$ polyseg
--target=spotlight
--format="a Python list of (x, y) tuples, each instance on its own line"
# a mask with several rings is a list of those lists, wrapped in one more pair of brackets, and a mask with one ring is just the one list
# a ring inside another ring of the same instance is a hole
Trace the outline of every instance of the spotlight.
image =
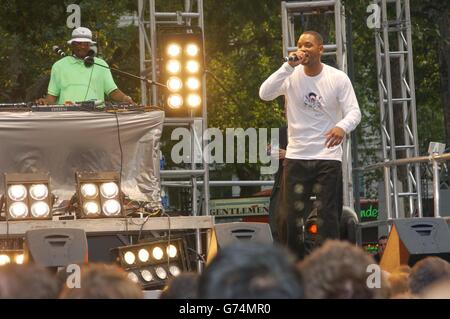
[(175, 92), (181, 90), (182, 86), (182, 82), (180, 78), (173, 76), (169, 78), (167, 82), (167, 85), (170, 91)]
[(124, 259), (127, 264), (130, 265), (134, 264), (136, 258), (135, 257), (134, 253), (130, 251), (127, 251), (124, 255)]
[(100, 189), (101, 195), (106, 198), (111, 199), (117, 196), (119, 192), (119, 189), (117, 184), (113, 182), (109, 182), (107, 183), (102, 183)]
[(165, 280), (167, 277), (167, 273), (165, 269), (163, 267), (159, 266), (160, 267), (156, 267), (155, 270), (156, 274), (160, 279)]
[(200, 66), (198, 62), (194, 60), (191, 60), (186, 63), (186, 68), (189, 73), (198, 73), (200, 68)]
[(0, 266), (2, 266), (10, 263), (11, 261), (10, 257), (6, 254), (0, 254)]
[(152, 252), (153, 258), (155, 258), (157, 260), (161, 260), (163, 256), (163, 250), (159, 247), (155, 247)]
[(177, 94), (172, 94), (174, 95), (170, 95), (168, 99), (168, 105), (173, 109), (178, 109), (181, 107), (183, 103), (183, 99), (181, 95)]
[(193, 90), (198, 90), (200, 87), (200, 82), (198, 78), (194, 77), (189, 77), (186, 82), (186, 85), (188, 89)]
[(48, 188), (46, 185), (42, 184), (35, 184), (30, 187), (30, 195), (32, 199), (41, 201), (45, 199), (48, 195)]
[(194, 43), (188, 43), (186, 47), (186, 54), (191, 57), (195, 57), (199, 53), (199, 49), (200, 50), (198, 45)]
[(80, 210), (80, 216), (83, 218), (94, 218), (115, 217), (119, 217), (123, 216), (122, 194), (119, 185), (119, 175), (115, 172), (76, 172), (77, 190), (77, 198)]
[(187, 103), (190, 108), (197, 108), (201, 103), (201, 99), (199, 95), (197, 94), (189, 94), (187, 98)]
[(129, 272), (128, 274), (128, 278), (132, 281), (136, 283), (139, 283), (139, 279), (137, 275), (133, 272)]
[(167, 71), (171, 74), (178, 74), (181, 70), (181, 63), (177, 60), (169, 60), (166, 66)]
[(141, 273), (142, 278), (147, 282), (151, 282), (153, 280), (153, 276), (151, 272), (148, 270), (142, 270)]
[(3, 250), (1, 251), (0, 252), (0, 266), (3, 266), (11, 263), (20, 265), (24, 263), (24, 254), (23, 250)]
[(50, 209), (48, 205), (44, 202), (43, 201), (39, 201), (34, 203), (33, 203), (31, 207), (31, 215), (36, 218), (42, 218), (50, 214)]
[(34, 173), (27, 173), (23, 174), (19, 173), (5, 173), (6, 207), (5, 205), (6, 218), (9, 220), (45, 219), (51, 219), (52, 215), (51, 211), (52, 203), (51, 193), (49, 189), (50, 180), (48, 174)]
[(28, 208), (26, 204), (22, 202), (15, 202), (11, 204), (8, 211), (10, 215), (13, 219), (26, 218), (28, 214)]
[(167, 54), (171, 57), (177, 57), (179, 56), (181, 52), (181, 46), (175, 43), (172, 43), (167, 46), (167, 51), (166, 49)]
[(177, 253), (177, 248), (173, 245), (172, 244), (167, 247), (166, 251), (169, 257), (172, 258), (176, 257)]
[(129, 278), (136, 281), (144, 288), (162, 288), (169, 279), (177, 276), (184, 271), (190, 271), (190, 266), (187, 259), (187, 246), (184, 238), (173, 238), (169, 243), (166, 241), (158, 241), (143, 243), (115, 248), (113, 252), (116, 262), (129, 274)]
[(147, 249), (143, 248), (141, 249), (140, 249), (138, 254), (139, 258), (140, 261), (143, 262), (147, 262), (150, 256), (150, 255)]
[(174, 265), (173, 265), (169, 267), (169, 271), (172, 275), (173, 276), (175, 277), (179, 275), (181, 272), (180, 268)]
[(92, 216), (99, 215), (100, 213), (99, 207), (97, 202), (87, 201), (89, 202), (85, 202), (83, 206), (83, 211), (86, 215), (87, 216)]
[(27, 190), (24, 185), (12, 185), (8, 190), (8, 195), (12, 200), (17, 201), (21, 201), (25, 199), (27, 195)]

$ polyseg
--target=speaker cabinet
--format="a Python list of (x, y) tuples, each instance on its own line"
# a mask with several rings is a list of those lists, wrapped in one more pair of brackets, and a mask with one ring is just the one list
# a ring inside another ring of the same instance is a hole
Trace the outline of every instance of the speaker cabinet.
[(60, 267), (71, 264), (88, 262), (88, 253), (87, 240), (85, 231), (81, 229), (51, 228), (49, 229), (41, 229), (26, 231), (25, 236), (24, 249), (25, 259), (45, 267)]
[(416, 262), (428, 256), (436, 256), (448, 261), (450, 261), (450, 230), (445, 220), (441, 218), (411, 218), (407, 219), (399, 219), (394, 221), (391, 230), (386, 247), (380, 262), (381, 268), (386, 271), (391, 272), (401, 265), (408, 265), (412, 267)]
[(274, 243), (269, 224), (265, 223), (235, 222), (216, 224), (212, 230), (211, 240), (208, 251), (207, 264), (212, 260), (219, 250), (227, 245), (240, 241), (267, 243)]

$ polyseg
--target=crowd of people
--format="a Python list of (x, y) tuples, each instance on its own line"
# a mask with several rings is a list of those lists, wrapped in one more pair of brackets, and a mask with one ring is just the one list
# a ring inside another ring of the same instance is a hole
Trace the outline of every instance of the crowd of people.
[[(301, 261), (285, 248), (277, 244), (240, 242), (224, 247), (206, 267), (202, 273), (185, 272), (169, 281), (159, 295), (159, 299), (389, 299), (450, 298), (450, 266), (448, 262), (438, 257), (431, 256), (418, 261), (412, 268), (403, 264), (390, 274), (378, 267), (373, 257), (361, 248), (346, 241), (328, 240)], [(145, 295), (140, 286), (128, 278), (126, 271), (115, 265), (109, 264), (90, 263), (82, 265), (79, 285), (70, 285), (67, 271), (63, 268), (57, 273), (53, 273), (35, 264), (17, 265), (11, 264), (0, 267), (0, 298), (18, 299), (143, 299)]]

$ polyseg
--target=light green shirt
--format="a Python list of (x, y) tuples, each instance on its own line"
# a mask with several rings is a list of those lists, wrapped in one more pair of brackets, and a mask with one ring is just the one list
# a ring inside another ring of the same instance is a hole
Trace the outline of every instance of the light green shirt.
[[(61, 59), (54, 64), (51, 71), (51, 76), (48, 88), (48, 95), (58, 96), (57, 103), (62, 105), (65, 101), (78, 102), (86, 101), (94, 99), (100, 101), (104, 101), (105, 95), (108, 95), (117, 88), (111, 74), (110, 70), (97, 65), (88, 68), (84, 65), (84, 61), (76, 58), (72, 56), (68, 56)], [(96, 63), (106, 66), (109, 65), (102, 59), (98, 58), (94, 58)]]

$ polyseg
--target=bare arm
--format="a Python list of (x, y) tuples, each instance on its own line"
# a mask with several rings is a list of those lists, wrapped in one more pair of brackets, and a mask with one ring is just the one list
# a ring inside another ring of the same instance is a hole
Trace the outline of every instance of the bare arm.
[(132, 99), (132, 98), (124, 94), (121, 90), (117, 89), (113, 91), (108, 95), (114, 100), (114, 101), (123, 103), (136, 104)]
[(48, 95), (44, 98), (41, 98), (36, 101), (37, 104), (44, 105), (49, 105), (56, 104), (57, 98), (57, 97), (52, 95)]

